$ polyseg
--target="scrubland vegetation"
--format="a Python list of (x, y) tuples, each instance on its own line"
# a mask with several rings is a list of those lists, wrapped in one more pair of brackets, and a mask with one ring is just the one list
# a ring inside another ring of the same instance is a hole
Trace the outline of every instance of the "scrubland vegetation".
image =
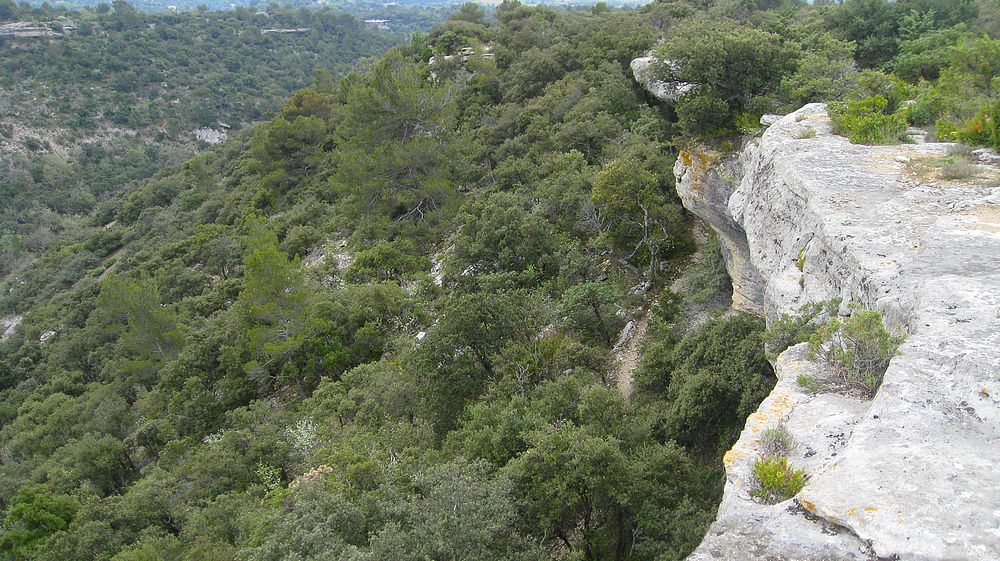
[[(995, 3), (852, 0), (834, 7), (773, 2), (657, 2), (635, 11), (565, 12), (506, 1), (491, 18), (469, 4), (428, 35), (417, 35), (367, 68), (334, 81), (323, 76), (289, 97), (272, 118), (181, 164), (166, 166), (101, 201), (48, 243), (34, 264), (8, 277), (0, 289), (0, 309), (25, 319), (0, 346), (0, 557), (19, 560), (607, 559), (680, 560), (700, 541), (715, 512), (723, 485), (720, 458), (775, 381), (765, 355), (764, 321), (747, 315), (717, 316), (695, 325), (690, 310), (724, 298), (728, 286), (716, 254), (701, 260), (694, 287), (677, 294), (666, 288), (696, 246), (674, 189), (672, 167), (677, 149), (689, 141), (730, 141), (764, 113), (813, 101), (844, 101), (882, 95), (893, 110), (941, 101), (919, 119), (964, 127), (994, 100), (995, 85), (947, 54), (971, 41), (996, 41)], [(633, 81), (627, 64), (666, 37), (658, 52), (681, 63), (674, 78), (695, 85), (674, 107), (657, 103)], [(649, 311), (649, 329), (631, 397), (615, 387), (613, 347), (623, 326)], [(758, 469), (769, 502), (795, 493), (805, 478), (777, 457)], [(771, 353), (810, 336), (809, 320), (789, 319)], [(937, 72), (902, 73), (905, 54), (927, 54)], [(877, 332), (861, 315), (823, 333)], [(933, 36), (933, 50), (921, 51), (911, 42)], [(907, 107), (899, 91), (924, 93)]]

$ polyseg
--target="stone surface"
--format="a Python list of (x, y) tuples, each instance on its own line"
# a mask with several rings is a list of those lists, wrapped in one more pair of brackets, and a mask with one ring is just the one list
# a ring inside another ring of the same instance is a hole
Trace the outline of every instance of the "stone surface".
[(690, 83), (676, 83), (659, 80), (654, 76), (653, 67), (659, 60), (651, 55), (632, 60), (630, 67), (637, 82), (655, 97), (661, 101), (673, 104), (694, 87)]
[(761, 116), (759, 121), (762, 126), (768, 127), (773, 124), (779, 121), (782, 117), (782, 115), (774, 114), (765, 114)]
[[(1000, 558), (1000, 186), (946, 182), (923, 183), (899, 156), (912, 160), (947, 155), (949, 144), (938, 143), (885, 146), (854, 145), (831, 132), (824, 105), (812, 103), (774, 123), (761, 138), (741, 151), (738, 188), (718, 176), (716, 155), (702, 151), (683, 152), (677, 163), (678, 189), (686, 205), (729, 239), (727, 265), (742, 285), (742, 308), (762, 310), (771, 320), (808, 302), (840, 297), (883, 312), (889, 326), (908, 335), (886, 373), (883, 385), (873, 401), (861, 403), (833, 393), (806, 398), (789, 385), (787, 368), (808, 369), (799, 347), (778, 357), (780, 381), (727, 458), (727, 487), (719, 518), (691, 559), (809, 559), (896, 558), (908, 561)], [(792, 460), (811, 475), (794, 504), (765, 506), (747, 500), (741, 486), (747, 467), (737, 462), (753, 456), (753, 428), (781, 416), (800, 444), (817, 454)], [(817, 130), (814, 138), (795, 138), (804, 126)]]
[(735, 309), (763, 315), (763, 284), (756, 269), (746, 260), (749, 253), (746, 235), (741, 226), (732, 217), (728, 208), (728, 201), (739, 184), (742, 176), (742, 163), (735, 156), (724, 159), (718, 153), (707, 149), (681, 151), (674, 168), (676, 179), (676, 188), (684, 206), (710, 224), (718, 236), (725, 261), (732, 280), (733, 290), (732, 304)]
[(813, 561), (868, 559), (868, 548), (853, 533), (810, 514), (794, 499), (774, 505), (755, 503), (751, 497), (753, 489), (752, 467), (762, 451), (761, 436), (765, 430), (783, 425), (796, 444), (788, 456), (791, 465), (811, 476), (828, 468), (843, 449), (852, 428), (867, 409), (867, 405), (851, 398), (832, 394), (810, 395), (795, 382), (799, 375), (812, 376), (821, 382), (836, 375), (829, 369), (808, 360), (806, 344), (801, 344), (783, 353), (774, 365), (778, 381), (771, 393), (747, 422), (738, 442), (724, 457), (727, 480), (717, 519), (699, 548), (689, 557), (689, 561), (706, 561), (720, 559), (731, 561), (755, 561), (761, 559), (794, 559)]
[(193, 131), (195, 138), (199, 141), (205, 142), (212, 145), (224, 142), (228, 137), (227, 133), (223, 130), (219, 130), (210, 128), (198, 128)]
[(19, 315), (15, 315), (9, 317), (0, 319), (0, 342), (7, 340), (15, 331), (17, 327), (21, 324), (23, 317)]

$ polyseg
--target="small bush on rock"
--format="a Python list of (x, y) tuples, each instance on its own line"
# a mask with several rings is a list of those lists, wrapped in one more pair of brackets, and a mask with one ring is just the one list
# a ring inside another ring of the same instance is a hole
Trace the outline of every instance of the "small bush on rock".
[(879, 95), (829, 105), (829, 112), (834, 132), (847, 137), (854, 144), (886, 144), (897, 143), (903, 139), (908, 126), (905, 118), (902, 114), (892, 111), (886, 98)]
[(787, 456), (795, 447), (795, 443), (791, 435), (783, 423), (778, 425), (764, 430), (761, 436), (762, 446), (762, 453), (764, 457), (773, 458)]
[(797, 376), (796, 383), (802, 388), (811, 393), (815, 393), (819, 391), (820, 387), (820, 384), (816, 377), (809, 375), (802, 374)]
[(840, 298), (828, 301), (810, 303), (801, 307), (797, 315), (783, 314), (780, 319), (774, 321), (764, 335), (765, 341), (765, 349), (768, 356), (772, 360), (789, 347), (796, 344), (808, 341), (819, 328), (819, 319), (823, 317), (832, 317), (836, 314), (840, 304)]
[(903, 335), (894, 335), (885, 328), (881, 311), (857, 309), (850, 317), (845, 319), (834, 318), (818, 330), (810, 339), (810, 351), (812, 356), (819, 356), (835, 368), (850, 388), (860, 391), (867, 397), (873, 397), (880, 386), (891, 359), (904, 339)]
[(775, 504), (791, 498), (803, 488), (805, 481), (805, 471), (793, 469), (789, 464), (787, 457), (762, 457), (755, 461), (753, 472), (755, 483), (752, 495), (755, 499), (767, 504)]

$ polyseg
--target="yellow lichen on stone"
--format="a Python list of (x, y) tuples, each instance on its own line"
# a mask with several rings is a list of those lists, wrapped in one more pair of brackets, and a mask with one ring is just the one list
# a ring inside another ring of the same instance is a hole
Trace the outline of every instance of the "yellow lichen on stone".
[(868, 513), (872, 513), (878, 510), (878, 507), (870, 506), (866, 507), (865, 506), (863, 510)]
[(723, 461), (725, 465), (731, 465), (737, 461), (743, 454), (734, 448), (726, 452), (724, 455)]

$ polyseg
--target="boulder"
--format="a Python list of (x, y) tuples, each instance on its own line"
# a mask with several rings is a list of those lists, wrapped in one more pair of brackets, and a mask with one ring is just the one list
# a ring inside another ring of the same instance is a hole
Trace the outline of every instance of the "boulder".
[(644, 56), (632, 60), (630, 67), (637, 82), (658, 100), (668, 103), (675, 103), (693, 88), (692, 84), (681, 82), (670, 82), (658, 79), (655, 75), (655, 67), (659, 60), (653, 56)]

